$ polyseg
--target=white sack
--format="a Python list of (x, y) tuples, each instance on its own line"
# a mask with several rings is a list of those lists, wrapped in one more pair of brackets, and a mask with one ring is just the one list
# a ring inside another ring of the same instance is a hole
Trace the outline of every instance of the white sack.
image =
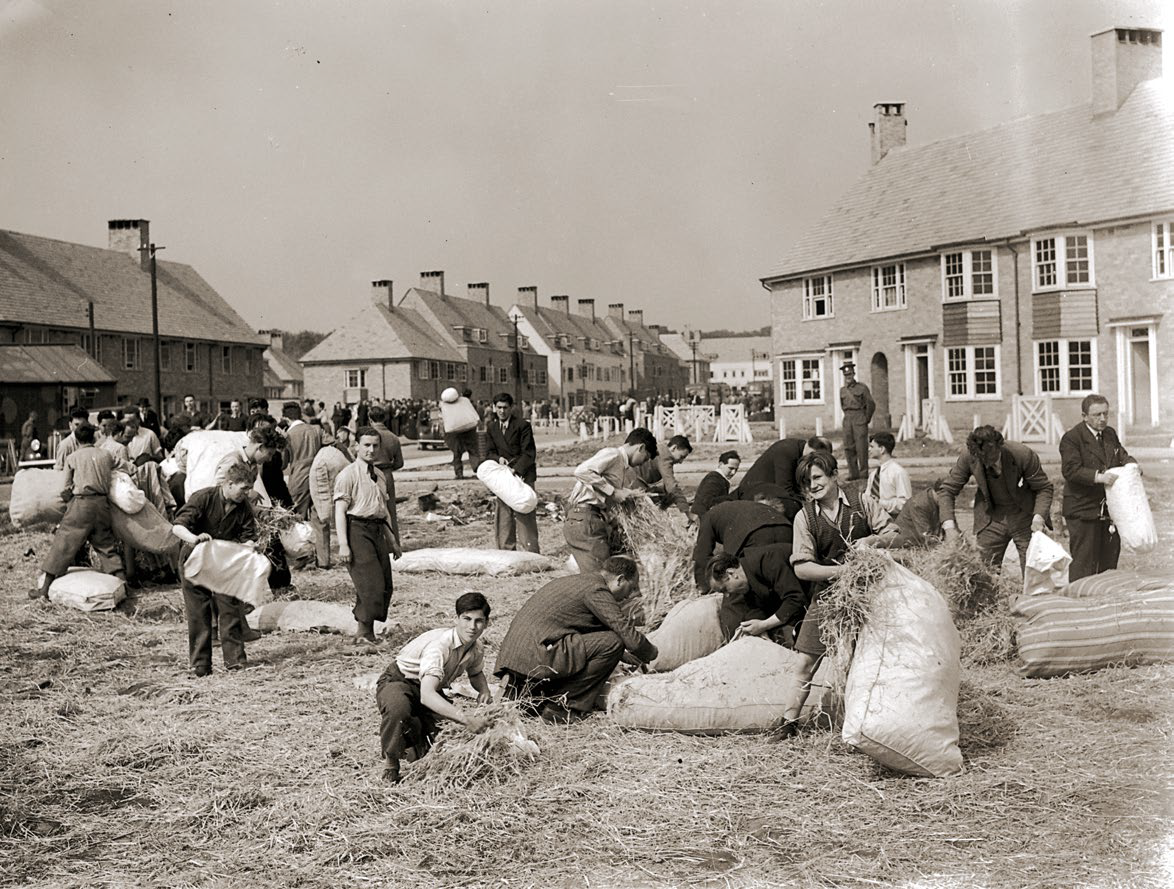
[(211, 430), (202, 430), (188, 433), (178, 442), (176, 450), (186, 452), (185, 497), (189, 498), (197, 491), (214, 485), (216, 468), (222, 458), (228, 454), (245, 446), (248, 441), (248, 433)]
[(453, 403), (440, 402), (443, 427), (445, 433), (456, 433), (465, 432), (476, 428), (480, 422), (480, 418), (474, 406), (467, 397), (462, 396)]
[(1024, 595), (1048, 595), (1064, 589), (1068, 586), (1068, 568), (1072, 560), (1070, 556), (1059, 543), (1042, 531), (1037, 531), (1032, 534), (1027, 550), (1024, 577)]
[[(252, 628), (265, 632), (280, 631), (328, 632), (354, 636), (358, 631), (358, 625), (353, 615), (353, 606), (341, 603), (309, 600), (271, 602), (247, 614), (247, 621)], [(383, 634), (395, 627), (394, 623), (374, 622), (374, 632), (378, 635)]]
[(531, 513), (537, 508), (538, 498), (535, 490), (523, 481), (510, 467), (492, 460), (484, 460), (476, 470), (477, 477), (495, 495), (514, 511), (525, 514)]
[(125, 583), (122, 579), (95, 570), (82, 568), (71, 568), (67, 573), (54, 580), (48, 591), (49, 601), (87, 612), (113, 609), (126, 597)]
[(316, 558), (313, 527), (307, 522), (298, 522), (289, 528), (279, 532), (279, 539), (286, 553), (288, 562), (292, 565), (303, 564)]
[(721, 647), (724, 641), (719, 616), (723, 595), (711, 594), (677, 603), (667, 614), (658, 628), (648, 634), (648, 639), (658, 648), (658, 658), (648, 665), (652, 672), (668, 672), (697, 659), (711, 654)]
[(160, 464), (160, 470), (165, 480), (170, 480), (171, 477), (181, 470), (178, 459), (173, 455), (165, 458)]
[(246, 545), (230, 541), (213, 539), (195, 546), (183, 566), (184, 577), (192, 583), (217, 593), (235, 598), (247, 605), (257, 608), (271, 601), (272, 597), (268, 582), (271, 565), (268, 558)]
[(61, 498), (66, 485), (66, 474), (64, 470), (26, 468), (18, 471), (14, 477), (10, 497), (9, 511), (12, 523), (18, 527), (41, 523), (57, 523), (63, 518), (67, 503)]
[(1105, 470), (1118, 478), (1114, 484), (1105, 488), (1108, 511), (1125, 548), (1137, 553), (1148, 553), (1157, 545), (1156, 529), (1138, 465), (1131, 463), (1124, 466)]
[(146, 495), (126, 473), (117, 470), (112, 473), (110, 489), (108, 493), (108, 500), (128, 515), (133, 515), (140, 511), (146, 503)]
[(957, 704), (960, 679), (960, 640), (945, 599), (930, 584), (894, 562), (873, 596), (871, 611), (859, 635), (846, 683), (843, 740), (889, 768), (915, 775), (939, 778), (959, 773), (962, 767), (957, 716)]
[(401, 558), (392, 561), (393, 572), (402, 573), (414, 573), (435, 572), (458, 575), (471, 575), (482, 574), (492, 576), (515, 575), (556, 569), (560, 565), (548, 557), (536, 553), (468, 548), (426, 548), (405, 552)]

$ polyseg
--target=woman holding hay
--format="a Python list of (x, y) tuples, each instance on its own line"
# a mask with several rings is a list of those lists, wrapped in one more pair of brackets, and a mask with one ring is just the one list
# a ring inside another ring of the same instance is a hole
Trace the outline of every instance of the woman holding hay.
[(408, 746), (414, 746), (418, 756), (423, 756), (437, 733), (439, 719), (448, 719), (463, 724), (475, 733), (486, 725), (480, 716), (463, 714), (442, 692), (464, 672), (478, 694), (478, 703), (492, 703), (492, 695), (485, 676), (482, 636), (489, 623), (491, 607), (482, 594), (468, 591), (457, 599), (455, 625), (426, 631), (406, 644), (378, 680), (375, 699), (381, 715), (380, 734), (384, 764), (383, 781), (397, 784), (400, 779), (400, 761)]
[(841, 488), (838, 483), (837, 462), (831, 452), (817, 451), (806, 455), (799, 462), (797, 473), (801, 488), (807, 497), (804, 507), (795, 517), (791, 561), (798, 579), (813, 583), (811, 602), (795, 640), (795, 650), (804, 658), (798, 667), (798, 679), (784, 709), (779, 738), (792, 735), (817, 665), (825, 650), (821, 635), (821, 594), (845, 569), (843, 561), (850, 548), (869, 545), (888, 546), (898, 533), (888, 515), (875, 500), (863, 499), (854, 490)]

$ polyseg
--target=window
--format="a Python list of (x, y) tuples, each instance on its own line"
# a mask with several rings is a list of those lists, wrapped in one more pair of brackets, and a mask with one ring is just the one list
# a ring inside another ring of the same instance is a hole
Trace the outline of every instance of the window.
[[(95, 361), (101, 363), (102, 357), (101, 343), (102, 341), (101, 335), (95, 334), (92, 338), (90, 333), (82, 333), (80, 339), (80, 347), (88, 354), (92, 355)], [(93, 349), (90, 348), (93, 343)]]
[(573, 367), (569, 366), (566, 369), (566, 382), (574, 382), (574, 372)]
[(440, 380), (441, 378), (441, 363), (438, 361), (429, 361), (429, 370), (431, 379)]
[(832, 276), (828, 275), (804, 279), (803, 320), (810, 320), (818, 318), (828, 318), (834, 316), (833, 307)]
[(539, 369), (536, 373), (537, 373), (537, 384), (541, 386), (547, 385), (548, 379), (547, 375), (547, 371)]
[(366, 379), (367, 371), (363, 368), (354, 368), (345, 370), (345, 387), (349, 389), (366, 388)]
[(455, 381), (456, 377), (456, 365), (452, 362), (445, 362), (445, 379), (448, 381)]
[(872, 311), (884, 311), (902, 309), (906, 307), (905, 282), (905, 267), (904, 263), (873, 267), (873, 284)]
[(140, 368), (140, 340), (136, 337), (122, 337), (123, 357), (123, 369), (128, 370), (135, 370)]
[(509, 369), (506, 367), (500, 367), (498, 370), (498, 383), (504, 384), (509, 382)]
[(822, 361), (819, 357), (784, 359), (780, 362), (782, 399), (784, 403), (796, 404), (823, 403), (822, 386)]
[(1093, 339), (1077, 340), (1059, 340), (1037, 341), (1035, 352), (1036, 374), (1036, 390), (1039, 395), (1051, 394), (1061, 396), (1090, 394), (1096, 391), (1096, 359)]
[(488, 343), (488, 334), (487, 329), (481, 328), (476, 329), (477, 341), (482, 344)]
[(171, 343), (161, 342), (159, 346), (159, 362), (161, 371), (171, 371)]
[(45, 342), (44, 330), (39, 328), (25, 328), (24, 334), (25, 336), (25, 343), (30, 344), (40, 344)]
[(943, 300), (962, 300), (997, 296), (996, 285), (995, 256), (992, 250), (975, 250), (950, 253), (942, 255), (943, 293)]
[(996, 345), (988, 346), (975, 346), (953, 347), (946, 349), (946, 384), (947, 400), (996, 399), (1000, 397), (999, 374), (1000, 347)]
[(1095, 280), (1091, 237), (1081, 234), (1067, 234), (1034, 239), (1032, 243), (1033, 282), (1035, 291), (1094, 285)]
[(418, 379), (422, 380), (426, 380), (430, 379), (429, 368), (429, 362), (426, 360), (421, 360), (418, 364)]
[(457, 368), (457, 380), (461, 382), (467, 382), (467, 365), (463, 364), (459, 364)]
[(232, 373), (232, 355), (231, 346), (226, 345), (221, 347), (221, 372), (227, 374)]
[(479, 381), (484, 383), (489, 381), (488, 370), (486, 366), (481, 366), (479, 369)]
[(1154, 257), (1153, 266), (1153, 278), (1169, 278), (1174, 277), (1174, 244), (1171, 240), (1172, 232), (1172, 223), (1170, 221), (1154, 223), (1153, 242)]
[(252, 374), (254, 371), (255, 354), (256, 350), (249, 348), (244, 349), (245, 361), (245, 370), (247, 374)]
[(196, 372), (199, 368), (198, 353), (197, 344), (192, 342), (185, 342), (184, 347), (185, 353), (184, 366), (185, 372)]

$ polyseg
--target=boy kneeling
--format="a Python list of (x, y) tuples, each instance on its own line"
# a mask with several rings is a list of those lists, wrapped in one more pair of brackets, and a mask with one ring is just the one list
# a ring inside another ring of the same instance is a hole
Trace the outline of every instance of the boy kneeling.
[(489, 624), (490, 605), (481, 593), (469, 592), (456, 599), (456, 624), (425, 632), (406, 644), (377, 681), (376, 700), (381, 716), (380, 734), (384, 765), (383, 781), (396, 784), (400, 779), (400, 760), (408, 746), (415, 746), (418, 757), (424, 755), (439, 729), (438, 719), (446, 718), (465, 725), (475, 732), (484, 726), (482, 717), (462, 713), (441, 691), (465, 672), (478, 695), (478, 703), (492, 703), (492, 696), (484, 672), (482, 635)]

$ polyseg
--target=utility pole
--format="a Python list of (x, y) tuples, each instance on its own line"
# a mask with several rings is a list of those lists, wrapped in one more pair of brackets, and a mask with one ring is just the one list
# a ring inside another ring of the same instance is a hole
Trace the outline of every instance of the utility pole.
[(634, 360), (634, 350), (633, 346), (634, 340), (634, 333), (629, 329), (628, 334), (628, 338), (630, 366), (630, 396), (635, 398), (636, 392), (636, 380)]
[(514, 376), (514, 400), (520, 412), (520, 387), (522, 364), (519, 338), (518, 331), (518, 315), (514, 314), (511, 319), (513, 324)]
[(146, 247), (139, 247), (140, 251), (149, 251), (151, 280), (151, 306), (154, 361), (154, 407), (158, 416), (162, 418), (163, 412), (161, 397), (161, 344), (159, 331), (156, 252), (164, 248), (153, 243)]

